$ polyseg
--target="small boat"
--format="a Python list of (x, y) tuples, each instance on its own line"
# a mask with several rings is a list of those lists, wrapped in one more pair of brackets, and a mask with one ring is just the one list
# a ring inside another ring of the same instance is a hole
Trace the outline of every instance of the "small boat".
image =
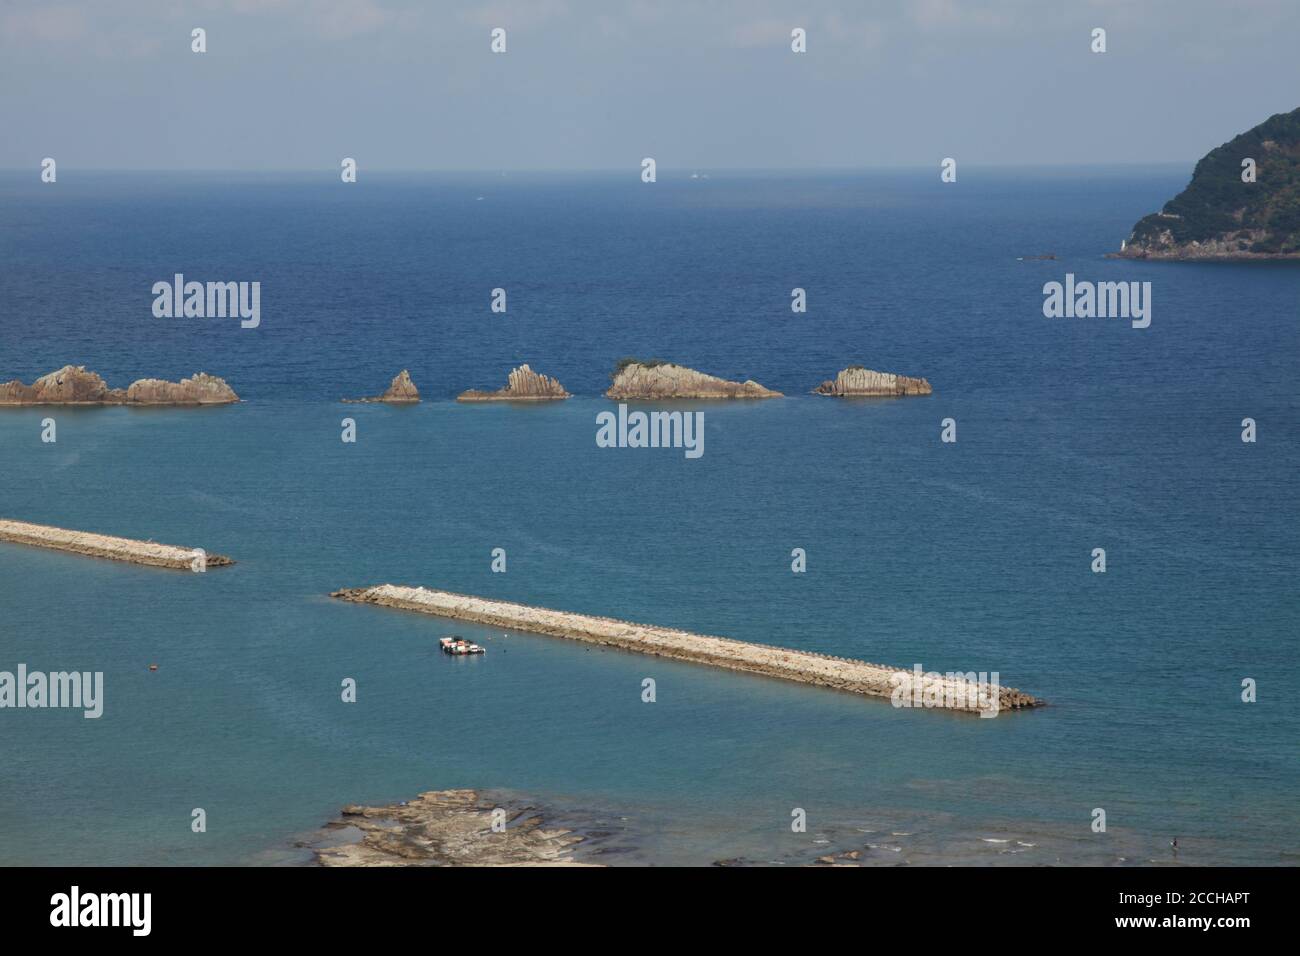
[(439, 644), (444, 653), (455, 655), (483, 654), (484, 650), (480, 645), (466, 640), (456, 635), (440, 638)]

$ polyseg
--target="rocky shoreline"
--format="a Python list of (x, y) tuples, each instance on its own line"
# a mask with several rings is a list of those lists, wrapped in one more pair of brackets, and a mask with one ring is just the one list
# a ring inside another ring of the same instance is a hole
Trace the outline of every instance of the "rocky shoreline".
[(510, 371), (506, 386), (496, 391), (468, 390), (456, 396), (458, 402), (516, 401), (539, 401), (562, 400), (571, 397), (558, 380), (535, 372), (526, 363)]
[(0, 405), (121, 405), (186, 406), (232, 404), (241, 400), (223, 379), (200, 372), (176, 383), (157, 379), (139, 379), (125, 389), (109, 387), (101, 376), (83, 366), (66, 365), (35, 380), (30, 386), (16, 379), (0, 384)]
[(531, 805), (503, 805), (472, 789), (428, 791), (411, 800), (388, 806), (345, 806), (339, 818), (326, 825), (326, 831), (356, 830), (356, 839), (312, 849), (316, 864), (328, 867), (446, 866), (593, 866), (575, 859), (574, 853), (586, 838), (568, 829), (547, 827), (543, 814)]
[[(889, 699), (895, 697), (901, 676), (911, 672), (862, 661), (607, 618), (559, 611), (453, 593), (386, 584), (373, 587), (341, 589), (330, 596), (349, 602), (375, 605), (608, 646), (653, 655)], [(982, 706), (971, 682), (940, 678), (927, 683), (933, 692), (925, 706), (967, 713), (993, 709)], [(1037, 707), (1044, 702), (1013, 688), (998, 687), (997, 711)]]
[[(424, 792), (412, 799), (385, 806), (348, 805), (331, 821), (292, 842), (294, 863), (327, 867), (602, 866), (826, 867), (1116, 865), (1179, 864), (1179, 857), (1169, 852), (1167, 835), (1115, 829), (1104, 844), (1081, 845), (1070, 825), (1057, 822), (989, 816), (958, 820), (949, 813), (873, 804), (810, 815), (806, 834), (792, 835), (784, 816), (773, 816), (771, 832), (764, 834), (730, 819), (681, 821), (657, 805), (574, 802), (572, 798), (544, 799), (510, 790), (450, 789)], [(1204, 854), (1208, 847), (1188, 843), (1188, 852)], [(999, 778), (999, 786), (1014, 786), (1010, 778)]]
[(1122, 251), (1105, 254), (1102, 258), (1177, 262), (1189, 261), (1208, 262), (1230, 262), (1284, 260), (1293, 260), (1300, 259), (1300, 253), (1261, 253), (1246, 251), (1213, 251), (1220, 244), (1216, 244), (1208, 249), (1205, 245), (1193, 242), (1180, 246), (1176, 246), (1166, 249), (1153, 249), (1126, 246)]
[[(94, 557), (145, 565), (194, 571), (199, 549), (181, 547), (59, 528), (4, 519), (0, 519), (0, 541), (69, 552)], [(235, 561), (223, 555), (205, 554), (202, 565), (206, 568), (232, 565)]]

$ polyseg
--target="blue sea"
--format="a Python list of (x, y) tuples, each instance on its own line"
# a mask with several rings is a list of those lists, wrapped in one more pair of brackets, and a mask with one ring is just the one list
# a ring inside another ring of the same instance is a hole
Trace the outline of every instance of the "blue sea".
[[(617, 863), (800, 862), (830, 850), (860, 848), (867, 863), (1286, 864), (1300, 863), (1299, 495), (1300, 263), (1152, 263), (1103, 258), (1188, 181), (1187, 166), (962, 170), (958, 184), (941, 184), (936, 171), (661, 173), (655, 185), (630, 174), (370, 175), (344, 186), (336, 174), (61, 174), (53, 186), (29, 172), (0, 174), (0, 379), (31, 379), (67, 363), (87, 365), (114, 386), (205, 371), (225, 377), (244, 402), (209, 409), (0, 408), (0, 516), (207, 549), (239, 561), (200, 576), (0, 544), (0, 669), (103, 671), (103, 718), (68, 710), (0, 710), (0, 864), (271, 864), (303, 861), (305, 842), (346, 803), (391, 803), (434, 788), (484, 787), (618, 833)], [(892, 708), (887, 701), (332, 600), (330, 590), (386, 582), (420, 585), (929, 670), (992, 671), (1050, 706), (988, 719)], [(706, 451), (597, 448), (596, 421), (613, 366), (623, 356), (657, 357), (784, 391), (781, 401), (703, 404)], [(151, 285), (179, 273), (198, 281), (261, 281), (261, 323), (153, 317)], [(1077, 280), (1151, 282), (1153, 322), (1044, 318), (1042, 285)], [(935, 394), (906, 400), (840, 401), (807, 394), (848, 364), (929, 378)], [(542, 406), (456, 405), (459, 390), (498, 387), (519, 362), (558, 378), (576, 397)], [(426, 399), (417, 407), (343, 405), (339, 399), (377, 394), (406, 367)], [(437, 653), (437, 638), (453, 631), (485, 643), (483, 658), (456, 661)], [(808, 312), (791, 313), (792, 288), (807, 289)], [(489, 311), (495, 287), (507, 289), (508, 312)], [(356, 444), (340, 441), (342, 418), (356, 419)], [(43, 418), (57, 419), (57, 443), (41, 442)], [(791, 573), (792, 549), (806, 549), (807, 573)], [(940, 442), (942, 419), (956, 420), (957, 443)], [(507, 572), (492, 573), (492, 549), (506, 549)], [(207, 832), (191, 832), (192, 809), (206, 810)], [(1093, 548), (1106, 549), (1106, 573), (1091, 572)], [(1258, 442), (1240, 440), (1245, 417), (1257, 421)], [(343, 679), (357, 681), (356, 703), (341, 701)], [(656, 679), (656, 702), (642, 702), (643, 678)]]

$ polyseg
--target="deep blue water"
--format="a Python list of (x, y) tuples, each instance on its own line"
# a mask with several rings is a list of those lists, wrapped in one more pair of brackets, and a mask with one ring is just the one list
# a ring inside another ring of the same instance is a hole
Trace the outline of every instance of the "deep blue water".
[[(0, 516), (207, 548), (240, 562), (199, 577), (0, 544), (0, 668), (104, 670), (106, 713), (0, 710), (0, 863), (212, 863), (278, 860), (344, 803), (390, 801), (448, 786), (502, 788), (630, 820), (641, 860), (780, 859), (839, 827), (907, 832), (896, 858), (932, 862), (1166, 862), (1175, 835), (1183, 862), (1297, 862), (1297, 664), (1300, 264), (1147, 264), (1103, 259), (1135, 222), (1182, 187), (1190, 168), (1147, 169), (963, 170), (956, 185), (925, 173), (671, 175), (648, 187), (632, 175), (367, 177), (346, 187), (331, 176), (70, 175), (50, 187), (28, 173), (0, 178), (0, 379), (33, 377), (70, 362), (96, 369), (113, 385), (204, 370), (224, 376), (246, 401), (220, 410), (0, 409)], [(329, 600), (332, 588), (387, 582), (419, 584), (928, 669), (988, 671), (1051, 702), (1047, 709), (989, 720), (896, 710), (882, 701)], [(596, 448), (595, 420), (612, 365), (623, 355), (656, 356), (786, 391), (783, 401), (705, 405), (706, 453)], [(152, 317), (150, 286), (177, 271), (193, 279), (262, 281), (262, 324)], [(1153, 283), (1153, 324), (1043, 318), (1042, 283), (1077, 277)], [(932, 398), (838, 403), (806, 392), (850, 363), (930, 378)], [(466, 387), (496, 387), (519, 361), (559, 378), (576, 398), (544, 407), (460, 406), (449, 400)], [(427, 398), (419, 407), (341, 406), (339, 397), (376, 394), (405, 366)], [(451, 662), (434, 649), (449, 630), (491, 641), (486, 658)], [(788, 309), (793, 286), (809, 290), (806, 316)], [(808, 810), (809, 833), (790, 833), (791, 808)], [(40, 443), (40, 419), (57, 418), (58, 443)], [(488, 311), (495, 286), (508, 289), (508, 314)], [(358, 443), (339, 442), (342, 417), (358, 420)], [(208, 811), (208, 833), (190, 833), (191, 808)], [(1089, 572), (1092, 548), (1107, 549), (1107, 574)], [(339, 701), (342, 678), (358, 680), (358, 703)], [(793, 547), (808, 550), (807, 574), (790, 573)], [(1258, 703), (1240, 702), (1242, 678), (1258, 680)], [(956, 445), (938, 441), (944, 417), (958, 421)], [(1038, 844), (1012, 858), (992, 838)], [(640, 702), (644, 676), (657, 678), (658, 703)], [(488, 569), (494, 547), (507, 549), (508, 573)], [(1245, 416), (1258, 421), (1258, 443), (1239, 440)], [(1107, 810), (1108, 833), (1090, 831), (1095, 807)]]

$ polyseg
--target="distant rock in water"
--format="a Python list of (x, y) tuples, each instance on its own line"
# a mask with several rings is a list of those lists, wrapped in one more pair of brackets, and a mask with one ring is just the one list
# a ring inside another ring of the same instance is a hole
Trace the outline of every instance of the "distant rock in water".
[(154, 379), (142, 379), (132, 383), (127, 390), (127, 402), (134, 404), (224, 404), (238, 401), (238, 397), (223, 379), (203, 373), (197, 374), (178, 383)]
[(504, 401), (537, 401), (566, 399), (571, 396), (557, 380), (535, 372), (527, 364), (523, 364), (509, 373), (507, 386), (497, 391), (468, 390), (460, 394), (457, 400), (464, 402)]
[(613, 376), (613, 383), (606, 393), (607, 398), (619, 400), (708, 399), (742, 399), (782, 397), (782, 393), (768, 389), (751, 380), (740, 382), (729, 381), (674, 364), (653, 360), (646, 362), (626, 358), (617, 367)]
[(223, 379), (203, 373), (175, 382), (152, 379), (137, 380), (125, 389), (110, 389), (100, 375), (81, 366), (67, 366), (36, 379), (30, 387), (17, 380), (0, 383), (0, 405), (86, 404), (91, 405), (202, 405), (235, 403), (240, 399)]
[(420, 402), (420, 395), (407, 370), (403, 369), (392, 380), (386, 391), (381, 396), (358, 399), (342, 399), (346, 403), (384, 403), (397, 404), (416, 403)]
[(842, 397), (899, 396), (931, 395), (933, 389), (925, 378), (915, 378), (867, 369), (861, 366), (852, 366), (839, 372), (834, 381), (825, 381), (814, 390), (814, 394)]
[[(1190, 184), (1161, 210), (1140, 220), (1114, 257), (1162, 259), (1239, 259), (1300, 258), (1300, 109), (1275, 116), (1208, 153), (1197, 163)], [(1254, 160), (1254, 182), (1243, 181), (1245, 160)]]

